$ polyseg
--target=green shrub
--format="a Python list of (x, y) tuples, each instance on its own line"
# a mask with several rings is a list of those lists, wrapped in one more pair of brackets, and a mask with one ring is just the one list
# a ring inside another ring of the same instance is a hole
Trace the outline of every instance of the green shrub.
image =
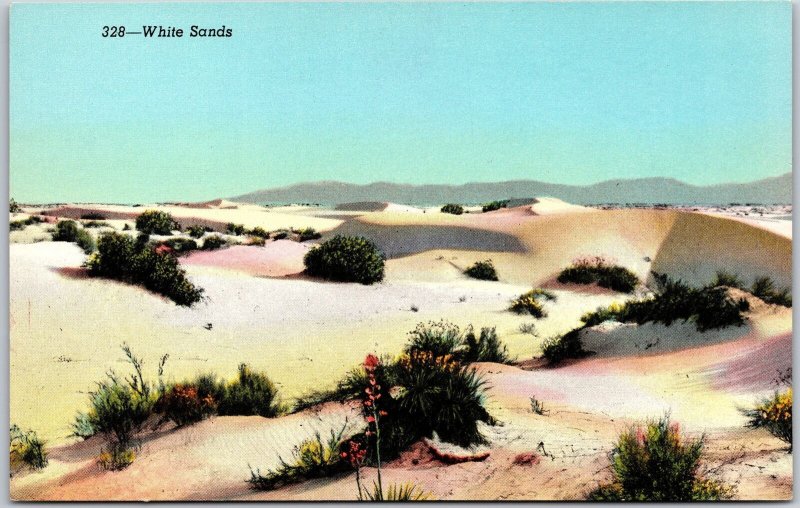
[(329, 477), (340, 473), (348, 469), (347, 464), (341, 460), (340, 453), (343, 442), (343, 434), (345, 430), (346, 424), (338, 433), (332, 430), (329, 438), (324, 443), (319, 432), (315, 432), (315, 437), (304, 441), (293, 450), (293, 457), (290, 463), (280, 457), (280, 464), (276, 469), (267, 471), (263, 476), (259, 470), (251, 471), (251, 478), (247, 481), (255, 490), (273, 490), (281, 486), (305, 481), (317, 478)]
[(703, 438), (693, 440), (681, 435), (677, 424), (671, 424), (667, 416), (657, 421), (650, 422), (644, 427), (632, 428), (621, 434), (611, 456), (614, 479), (611, 484), (601, 486), (588, 495), (590, 501), (636, 501), (676, 502), (722, 500), (730, 497), (730, 489), (709, 479), (701, 477), (698, 473), (703, 447)]
[(17, 202), (12, 198), (11, 198), (9, 202), (9, 212), (13, 214), (13, 213), (17, 213), (21, 212), (21, 208)]
[(95, 247), (95, 242), (92, 236), (84, 229), (80, 229), (75, 221), (71, 220), (63, 220), (58, 222), (52, 235), (53, 241), (75, 242), (82, 248), (84, 252), (88, 254), (94, 251)]
[(298, 232), (299, 235), (298, 240), (300, 242), (304, 242), (310, 240), (319, 239), (322, 235), (313, 228), (308, 227), (303, 229)]
[(86, 265), (90, 274), (142, 285), (146, 288), (169, 298), (179, 305), (190, 306), (202, 299), (203, 290), (194, 286), (186, 277), (185, 273), (174, 256), (166, 253), (157, 253), (154, 247), (147, 242), (146, 236), (134, 241), (130, 236), (114, 232), (107, 232), (100, 236), (97, 252), (87, 260)]
[(198, 248), (196, 240), (178, 237), (165, 240), (159, 244), (165, 245), (171, 248), (178, 255), (187, 253), (197, 249)]
[(456, 204), (446, 204), (441, 208), (441, 212), (456, 215), (460, 215), (464, 213), (463, 206)]
[(237, 379), (227, 387), (224, 398), (218, 404), (218, 415), (257, 415), (265, 417), (273, 417), (279, 415), (283, 410), (278, 400), (277, 388), (265, 374), (252, 371), (248, 365), (243, 363), (239, 367), (239, 374)]
[(477, 279), (482, 280), (497, 281), (498, 277), (494, 266), (492, 260), (486, 260), (477, 262), (468, 268), (464, 273), (468, 276)]
[(793, 392), (791, 387), (784, 392), (777, 392), (770, 398), (764, 400), (755, 408), (742, 411), (748, 419), (747, 426), (753, 428), (763, 428), (767, 430), (777, 438), (789, 444), (789, 451), (792, 452), (792, 412)]
[(112, 443), (108, 449), (102, 451), (98, 459), (98, 463), (101, 468), (112, 471), (118, 471), (124, 469), (134, 462), (136, 455), (134, 450), (126, 446), (121, 445), (117, 443)]
[(81, 217), (82, 220), (101, 221), (106, 220), (106, 216), (97, 212), (89, 212), (91, 213), (82, 214)]
[(140, 214), (136, 219), (136, 229), (143, 233), (150, 235), (154, 234), (159, 235), (171, 235), (173, 230), (180, 230), (180, 226), (169, 213), (156, 210), (148, 210)]
[(557, 277), (558, 282), (563, 283), (591, 284), (596, 283), (601, 287), (607, 288), (617, 292), (630, 293), (634, 291), (639, 282), (637, 276), (626, 268), (612, 264), (601, 256), (582, 258), (574, 260), (571, 266), (563, 270)]
[(264, 229), (262, 227), (256, 226), (249, 231), (248, 234), (252, 236), (259, 237), (266, 240), (270, 238), (270, 234)]
[(83, 222), (83, 227), (86, 228), (95, 228), (112, 227), (110, 224), (104, 221), (99, 221), (91, 220), (89, 221)]
[(363, 501), (409, 502), (434, 500), (432, 495), (410, 481), (402, 484), (393, 484), (388, 486), (385, 495), (382, 491), (382, 488), (377, 483), (373, 483), (373, 487), (371, 491), (365, 488), (363, 490)]
[(465, 344), (465, 338), (463, 333), (458, 326), (452, 323), (443, 320), (438, 322), (418, 323), (414, 330), (409, 333), (409, 342), (404, 348), (404, 353), (409, 354), (420, 351), (429, 352), (437, 357), (441, 357), (458, 354), (463, 348)]
[(72, 430), (70, 437), (77, 437), (84, 440), (94, 436), (97, 432), (93, 426), (88, 414), (84, 412), (78, 412), (73, 423), (71, 424)]
[(247, 231), (244, 225), (240, 224), (228, 223), (226, 227), (226, 233), (231, 235), (238, 236), (242, 235)]
[(273, 237), (275, 240), (279, 240), (286, 239), (288, 236), (289, 232), (285, 230), (280, 230), (275, 233)]
[(35, 224), (42, 223), (44, 220), (37, 216), (31, 216), (26, 219), (14, 221), (9, 222), (9, 231), (19, 231), (23, 230), (28, 226)]
[(503, 208), (507, 208), (508, 204), (508, 200), (502, 200), (498, 201), (493, 201), (482, 206), (483, 213), (497, 210)]
[(381, 281), (384, 276), (385, 257), (378, 249), (373, 242), (362, 237), (351, 237), (338, 235), (333, 238), (308, 251), (304, 257), (305, 270), (309, 275), (340, 282), (357, 282), (363, 284), (370, 284)]
[(223, 237), (219, 235), (212, 235), (205, 238), (202, 246), (202, 250), (217, 250), (227, 245), (227, 241)]
[(768, 277), (761, 277), (756, 279), (751, 287), (751, 293), (761, 299), (766, 303), (788, 307), (792, 307), (792, 303), (791, 288), (784, 288), (780, 290), (775, 289), (774, 281)]
[(558, 363), (566, 359), (583, 357), (588, 354), (583, 348), (580, 334), (582, 327), (571, 331), (561, 336), (553, 337), (546, 340), (542, 347), (543, 356), (551, 363)]
[(542, 318), (548, 316), (542, 305), (542, 301), (554, 301), (556, 298), (554, 294), (546, 290), (540, 289), (534, 289), (521, 295), (512, 301), (509, 310), (516, 313), (521, 314), (527, 313), (537, 318)]
[(205, 233), (213, 231), (212, 229), (206, 226), (200, 225), (190, 225), (186, 230), (190, 237), (197, 239), (201, 238)]
[(722, 271), (717, 271), (715, 278), (710, 284), (710, 287), (724, 286), (727, 287), (742, 289), (744, 288), (744, 284), (741, 280), (736, 274), (720, 270)]
[(488, 362), (508, 364), (512, 361), (508, 354), (507, 347), (500, 340), (497, 335), (495, 328), (482, 328), (478, 338), (470, 327), (465, 336), (464, 342), (466, 346), (466, 350), (463, 355), (463, 360), (465, 363), (476, 362)]
[(16, 425), (11, 425), (10, 430), (10, 468), (12, 472), (17, 471), (27, 466), (33, 469), (42, 469), (48, 465), (47, 453), (44, 441), (40, 440), (34, 430), (23, 431)]

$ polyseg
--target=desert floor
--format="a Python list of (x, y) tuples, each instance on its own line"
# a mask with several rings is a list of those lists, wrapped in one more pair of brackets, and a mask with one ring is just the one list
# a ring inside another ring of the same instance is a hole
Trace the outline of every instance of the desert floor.
[[(764, 226), (762, 219), (732, 217), (723, 213), (641, 209), (595, 210), (544, 199), (532, 206), (456, 216), (396, 205), (331, 210), (309, 207), (270, 208), (219, 201), (202, 204), (161, 206), (185, 225), (199, 223), (219, 228), (230, 222), (269, 229), (315, 227), (326, 238), (338, 233), (364, 235), (374, 240), (388, 256), (385, 282), (371, 286), (323, 282), (303, 277), (302, 257), (315, 242), (269, 241), (263, 247), (239, 245), (216, 251), (192, 253), (180, 259), (191, 280), (206, 290), (206, 301), (187, 309), (135, 286), (86, 277), (81, 268), (86, 255), (74, 244), (47, 241), (46, 223), (11, 233), (10, 259), (11, 323), (11, 421), (37, 431), (51, 446), (50, 465), (42, 471), (15, 475), (10, 482), (13, 499), (355, 499), (354, 475), (308, 482), (266, 493), (248, 489), (249, 467), (267, 469), (315, 430), (323, 432), (360, 421), (353, 406), (332, 404), (280, 418), (217, 417), (192, 426), (148, 436), (134, 464), (120, 472), (102, 471), (95, 463), (102, 444), (97, 437), (79, 443), (67, 438), (75, 412), (86, 409), (88, 391), (110, 369), (126, 369), (119, 346), (124, 342), (145, 359), (147, 372), (153, 376), (160, 355), (167, 353), (166, 377), (177, 380), (208, 370), (231, 378), (242, 361), (269, 373), (287, 402), (311, 390), (329, 388), (367, 353), (398, 354), (416, 323), (444, 319), (462, 326), (493, 326), (518, 361), (516, 365), (478, 364), (489, 382), (487, 409), (502, 424), (485, 430), (492, 444), (488, 460), (446, 466), (430, 457), (421, 445), (386, 467), (388, 480), (413, 480), (440, 499), (579, 499), (608, 476), (608, 454), (618, 433), (633, 423), (668, 413), (689, 433), (708, 436), (705, 468), (710, 476), (735, 486), (738, 499), (791, 499), (792, 463), (783, 443), (762, 430), (747, 430), (740, 410), (774, 391), (777, 372), (791, 366), (792, 309), (756, 304), (745, 326), (701, 334), (688, 325), (599, 328), (587, 340), (597, 355), (553, 369), (536, 362), (543, 340), (578, 326), (581, 314), (631, 297), (598, 288), (558, 284), (554, 277), (576, 257), (604, 254), (648, 280), (651, 269), (696, 284), (708, 283), (719, 269), (736, 273), (746, 281), (769, 275), (780, 286), (791, 286), (791, 219)], [(68, 205), (25, 212), (76, 218), (90, 211), (101, 212), (118, 231), (149, 206)], [(506, 311), (511, 299), (534, 287), (550, 288), (559, 298), (546, 304), (548, 317), (537, 320)], [(462, 273), (471, 263), (492, 258), (499, 275), (499, 282), (475, 281)], [(541, 442), (548, 453), (538, 465), (514, 465), (515, 454), (534, 450)], [(544, 402), (549, 414), (542, 416), (530, 412), (531, 395)], [(535, 323), (536, 335), (519, 332), (525, 323)]]

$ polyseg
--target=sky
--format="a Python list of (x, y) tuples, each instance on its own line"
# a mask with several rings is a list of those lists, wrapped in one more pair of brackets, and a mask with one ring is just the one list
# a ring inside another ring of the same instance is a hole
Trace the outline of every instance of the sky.
[[(757, 180), (791, 171), (791, 6), (790, 2), (624, 3), (423, 3), (13, 4), (10, 25), (10, 195), (21, 202), (95, 201), (120, 203), (211, 199), (307, 181), (454, 183), (524, 179), (579, 185), (619, 178), (668, 177), (699, 185)], [(100, 37), (104, 25), (125, 25), (128, 32), (144, 25), (176, 26), (185, 30), (183, 38)], [(190, 26), (232, 28), (231, 38), (189, 38)]]

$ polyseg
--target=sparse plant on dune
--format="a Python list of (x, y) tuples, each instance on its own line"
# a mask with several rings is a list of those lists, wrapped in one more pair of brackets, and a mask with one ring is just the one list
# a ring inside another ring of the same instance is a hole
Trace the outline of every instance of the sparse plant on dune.
[(789, 452), (792, 452), (792, 410), (793, 394), (791, 386), (788, 390), (781, 392), (776, 391), (772, 397), (762, 400), (758, 406), (752, 409), (743, 410), (743, 412), (748, 419), (747, 426), (753, 428), (763, 428), (779, 439), (789, 444)]
[(792, 307), (792, 303), (791, 288), (776, 289), (774, 282), (770, 277), (761, 277), (756, 279), (751, 287), (751, 293), (755, 296), (761, 299), (766, 303), (788, 307)]
[(534, 395), (529, 398), (530, 402), (531, 411), (535, 414), (543, 416), (550, 411), (544, 409), (544, 406), (542, 402), (538, 400)]
[(509, 201), (507, 200), (500, 200), (498, 201), (493, 201), (483, 205), (482, 208), (482, 212), (488, 212), (497, 210), (503, 208), (507, 208)]
[(478, 261), (468, 268), (463, 272), (469, 277), (480, 280), (497, 281), (498, 279), (496, 270), (491, 259), (488, 259), (484, 261)]
[(173, 230), (180, 230), (180, 226), (169, 213), (156, 210), (147, 210), (136, 218), (136, 229), (144, 234), (153, 235), (171, 235)]
[(464, 209), (463, 206), (456, 204), (447, 204), (442, 207), (440, 211), (444, 213), (455, 215), (460, 215), (464, 213)]
[(10, 427), (10, 469), (12, 474), (21, 470), (26, 467), (37, 470), (45, 468), (48, 463), (47, 452), (45, 448), (45, 442), (41, 440), (33, 430), (24, 431), (18, 426), (13, 423)]
[(212, 229), (206, 226), (200, 225), (195, 224), (188, 227), (186, 231), (192, 238), (199, 239), (204, 236), (205, 233), (213, 231)]
[(307, 251), (304, 257), (304, 262), (308, 275), (341, 282), (356, 282), (367, 285), (382, 281), (384, 274), (385, 257), (373, 242), (363, 237), (353, 237), (338, 235)]
[(265, 240), (270, 238), (270, 234), (264, 229), (261, 227), (257, 226), (253, 228), (248, 232), (249, 235), (261, 238)]
[(313, 228), (309, 227), (298, 231), (298, 241), (303, 242), (307, 241), (321, 238), (322, 235)]
[(257, 415), (265, 417), (276, 417), (285, 410), (280, 403), (277, 389), (273, 383), (266, 374), (253, 371), (248, 365), (243, 363), (239, 367), (239, 374), (237, 379), (227, 386), (224, 398), (218, 402), (218, 415)]
[(226, 227), (226, 233), (230, 235), (239, 236), (245, 234), (246, 230), (245, 226), (241, 224), (228, 223)]
[(12, 198), (11, 198), (9, 202), (9, 212), (13, 214), (21, 212), (21, 208), (19, 204)]
[(486, 327), (482, 328), (478, 337), (474, 332), (470, 326), (467, 331), (464, 338), (464, 344), (466, 347), (462, 357), (464, 363), (479, 362), (489, 362), (507, 364), (511, 363), (511, 359), (508, 353), (507, 347), (498, 338), (495, 327), (490, 328)]
[(628, 269), (617, 265), (612, 261), (602, 256), (594, 256), (574, 259), (572, 264), (558, 275), (557, 282), (564, 283), (591, 284), (596, 283), (601, 287), (624, 293), (630, 293), (634, 291), (639, 282), (638, 277)]
[(589, 354), (584, 350), (580, 337), (581, 327), (570, 331), (563, 335), (549, 338), (543, 343), (542, 350), (543, 356), (551, 363), (555, 364), (567, 359), (580, 358), (587, 356)]
[(93, 237), (85, 229), (79, 228), (77, 223), (72, 220), (63, 220), (58, 222), (52, 235), (53, 241), (74, 242), (88, 254), (92, 252), (95, 248), (95, 243)]
[(716, 273), (714, 280), (710, 283), (710, 287), (715, 287), (722, 286), (740, 289), (744, 289), (744, 284), (737, 274), (721, 270)]
[(9, 221), (9, 231), (23, 231), (26, 227), (35, 224), (43, 223), (43, 219), (37, 216), (31, 216), (26, 219), (14, 221)]
[(229, 243), (222, 236), (218, 235), (211, 235), (206, 237), (205, 237), (203, 241), (202, 250), (217, 250), (227, 245)]
[(524, 334), (528, 334), (534, 336), (534, 337), (538, 336), (537, 328), (535, 323), (521, 323), (518, 328), (519, 332)]
[(612, 483), (600, 486), (589, 494), (588, 499), (595, 501), (638, 501), (677, 502), (722, 500), (730, 498), (732, 493), (729, 487), (702, 476), (698, 472), (703, 449), (703, 438), (691, 439), (681, 434), (678, 424), (670, 422), (669, 417), (665, 416), (657, 421), (652, 421), (643, 426), (638, 426), (627, 430), (621, 434), (611, 455), (611, 465), (614, 476)]
[(544, 289), (534, 289), (521, 295), (512, 301), (509, 310), (519, 314), (529, 314), (534, 317), (541, 318), (548, 316), (542, 304), (543, 301), (554, 301), (556, 298), (554, 294)]

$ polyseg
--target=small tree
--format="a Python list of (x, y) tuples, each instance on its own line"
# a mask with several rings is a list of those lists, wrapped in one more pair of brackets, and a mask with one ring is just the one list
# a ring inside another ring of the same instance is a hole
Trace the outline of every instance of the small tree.
[(146, 234), (169, 235), (175, 230), (179, 230), (180, 226), (169, 213), (156, 210), (147, 210), (137, 217), (136, 222), (136, 229)]

